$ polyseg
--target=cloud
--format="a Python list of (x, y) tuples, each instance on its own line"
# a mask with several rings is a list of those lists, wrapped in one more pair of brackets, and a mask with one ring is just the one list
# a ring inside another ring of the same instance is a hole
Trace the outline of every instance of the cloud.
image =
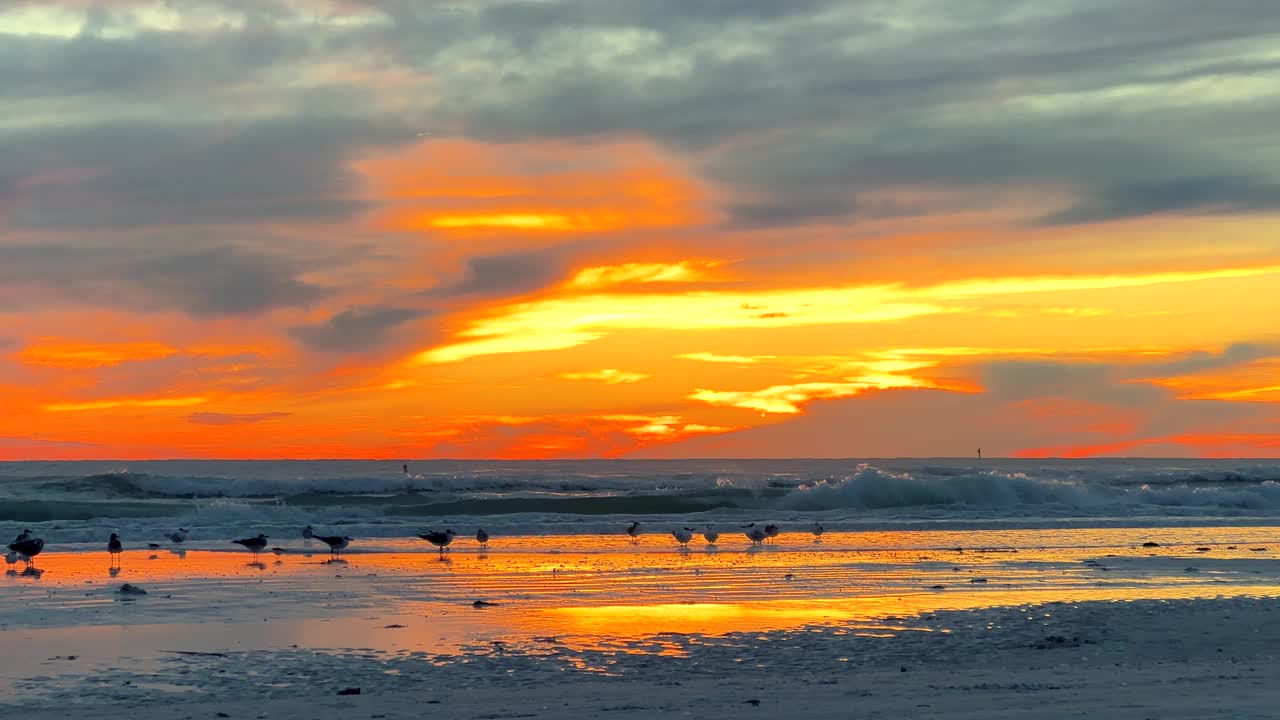
[(98, 447), (96, 443), (78, 441), (56, 440), (43, 438), (21, 437), (0, 437), (0, 448), (33, 448), (40, 449), (85, 448)]
[(559, 378), (570, 380), (593, 381), (611, 385), (616, 384), (630, 384), (648, 378), (647, 374), (623, 371), (611, 368), (593, 371), (571, 372), (560, 373)]
[(126, 362), (150, 360), (167, 357), (179, 352), (175, 348), (156, 342), (109, 343), (95, 344), (59, 341), (42, 341), (26, 346), (17, 356), (20, 361), (28, 364), (67, 368), (94, 368), (115, 365)]
[(302, 270), (296, 261), (254, 249), (224, 246), (192, 250), (162, 251), (143, 248), (80, 247), (63, 245), (0, 245), (0, 305), (24, 303), (95, 304), (151, 311), (179, 311), (195, 317), (256, 314), (283, 307), (307, 304), (325, 295), (325, 290), (300, 278)]
[(388, 342), (390, 334), (401, 325), (424, 316), (426, 312), (416, 309), (372, 306), (368, 307), (353, 307), (334, 315), (322, 323), (291, 328), (290, 333), (306, 346), (314, 350), (329, 352), (364, 352), (378, 348)]
[(1263, 359), (1274, 358), (1280, 355), (1280, 346), (1262, 343), (1232, 343), (1217, 353), (1206, 351), (1194, 351), (1172, 360), (1160, 363), (1141, 364), (1134, 370), (1135, 374), (1157, 377), (1165, 377), (1196, 373), (1244, 364)]
[(513, 296), (536, 290), (551, 284), (562, 277), (565, 271), (565, 261), (560, 250), (539, 250), (467, 258), (465, 262), (465, 272), (463, 278), (457, 282), (432, 291), (428, 295), (452, 297), (471, 295), (492, 295)]
[(289, 417), (292, 413), (282, 412), (274, 412), (239, 414), (212, 412), (201, 412), (188, 415), (187, 419), (191, 424), (206, 425), (227, 426), (253, 424), (280, 418)]

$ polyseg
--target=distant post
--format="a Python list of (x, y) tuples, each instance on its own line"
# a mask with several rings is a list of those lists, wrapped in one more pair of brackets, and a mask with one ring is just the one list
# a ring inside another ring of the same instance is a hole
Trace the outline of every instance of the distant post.
[(977, 448), (977, 456), (979, 460), (982, 459), (982, 452), (981, 448)]

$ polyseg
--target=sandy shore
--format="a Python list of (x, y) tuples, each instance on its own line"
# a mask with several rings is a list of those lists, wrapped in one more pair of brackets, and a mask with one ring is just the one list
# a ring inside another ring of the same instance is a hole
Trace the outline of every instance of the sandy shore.
[[(107, 569), (103, 552), (55, 550), (40, 556), (43, 575), (0, 578), (0, 697), (0, 717), (177, 720), (190, 718), (297, 718), (734, 717), (799, 712), (804, 717), (1091, 717), (1144, 718), (1275, 717), (1280, 648), (1280, 565), (1260, 528), (1227, 529), (1148, 548), (1133, 531), (1062, 530), (1061, 543), (966, 549), (901, 549), (904, 537), (881, 537), (886, 549), (873, 549), (871, 536), (837, 533), (822, 544), (786, 535), (770, 548), (674, 549), (660, 537), (632, 545), (615, 537), (504, 538), (503, 550), (485, 553), (462, 550), (443, 557), (409, 544), (363, 545), (338, 564), (301, 546), (252, 564), (246, 554), (202, 549), (129, 553), (119, 569)], [(146, 595), (120, 594), (123, 582), (143, 585)]]
[[(898, 630), (873, 637), (830, 628), (718, 637), (668, 636), (672, 653), (557, 650), (554, 646), (510, 652), (499, 647), (455, 657), (365, 652), (329, 653), (302, 651), (228, 653), (222, 656), (174, 656), (153, 672), (135, 672), (125, 668), (66, 689), (21, 711), (26, 720), (85, 717), (150, 719), (221, 718), (533, 718), (686, 716), (704, 718), (790, 715), (809, 718), (890, 717), (994, 718), (1038, 716), (1048, 718), (1274, 718), (1280, 691), (1274, 680), (1280, 672), (1280, 601), (1240, 598), (1227, 600), (1064, 604), (946, 613), (899, 619)], [(360, 687), (359, 696), (338, 696), (339, 689)]]

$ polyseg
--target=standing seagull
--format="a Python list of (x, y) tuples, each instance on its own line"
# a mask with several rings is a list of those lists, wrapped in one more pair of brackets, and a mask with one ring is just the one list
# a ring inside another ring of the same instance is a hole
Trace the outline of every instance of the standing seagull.
[(346, 536), (321, 536), (315, 535), (315, 539), (319, 540), (329, 546), (331, 552), (332, 560), (339, 560), (340, 551), (348, 546), (353, 538)]
[(780, 532), (780, 528), (775, 524), (770, 524), (765, 526), (764, 531), (766, 537), (771, 539), (776, 537)]
[(720, 536), (719, 532), (711, 528), (706, 528), (702, 534), (707, 543), (712, 545), (716, 544)]
[(114, 567), (119, 562), (123, 549), (122, 541), (116, 532), (111, 532), (107, 546), (107, 548)]
[(267, 545), (268, 536), (260, 533), (257, 537), (233, 540), (232, 543), (241, 545), (252, 551), (254, 562), (258, 562), (258, 555)]
[(417, 536), (427, 541), (440, 549), (440, 553), (442, 556), (448, 545), (451, 544), (456, 533), (452, 529), (448, 529), (444, 532), (434, 531)]
[(820, 523), (815, 521), (812, 527), (812, 532), (815, 537), (815, 542), (819, 542), (821, 538), (825, 531), (824, 527)]
[(638, 537), (640, 533), (640, 528), (641, 524), (637, 521), (634, 521), (626, 530), (626, 534), (631, 538), (632, 543), (638, 542)]
[(8, 545), (8, 549), (16, 554), (21, 559), (25, 561), (28, 570), (32, 570), (33, 560), (44, 549), (45, 541), (39, 538), (28, 537), (28, 539), (17, 541)]
[(32, 531), (29, 529), (25, 529), (16, 536), (14, 542), (16, 543), (21, 542), (32, 539), (33, 537)]
[(481, 528), (477, 530), (476, 537), (476, 541), (481, 545), (482, 549), (487, 550), (487, 547), (489, 539), (489, 535), (485, 529)]
[(18, 562), (18, 554), (16, 551), (10, 550), (5, 557), (5, 560), (9, 568), (7, 572), (11, 574), (15, 573), (12, 566)]
[(693, 537), (694, 531), (689, 528), (680, 528), (672, 531), (672, 534), (678, 542), (682, 548), (687, 549), (689, 543)]
[(761, 545), (766, 537), (766, 533), (764, 529), (757, 527), (754, 522), (743, 527), (744, 533), (752, 542), (753, 547)]
[(313, 527), (311, 525), (307, 525), (302, 531), (302, 536), (305, 540), (309, 540), (316, 537), (314, 531)]
[(172, 541), (171, 542), (180, 544), (185, 542), (189, 535), (189, 531), (185, 528), (179, 528), (177, 532), (172, 533), (167, 536)]

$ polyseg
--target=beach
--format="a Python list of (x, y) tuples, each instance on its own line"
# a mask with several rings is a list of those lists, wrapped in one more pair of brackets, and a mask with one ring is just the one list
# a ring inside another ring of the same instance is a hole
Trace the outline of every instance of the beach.
[[(787, 461), (582, 461), (550, 463), (418, 461), (407, 474), (398, 462), (360, 461), (0, 463), (0, 533), (9, 538), (26, 529), (47, 542), (30, 573), (18, 559), (0, 579), (0, 714), (26, 718), (299, 718), (732, 717), (786, 713), (812, 717), (1272, 717), (1280, 631), (1280, 467), (1265, 461)], [(336, 559), (323, 541), (303, 537), (309, 525), (316, 534), (352, 537)], [(444, 552), (419, 536), (448, 529), (456, 533)], [(268, 535), (258, 556), (231, 540)], [(110, 557), (105, 539), (116, 532), (124, 553)], [(748, 535), (770, 524), (777, 534), (755, 543)], [(672, 531), (692, 536), (683, 548)]]
[[(1048, 717), (1268, 717), (1272, 709), (1280, 632), (1280, 567), (1268, 527), (966, 531), (968, 540), (1003, 540), (1001, 546), (946, 547), (956, 536), (939, 532), (827, 533), (820, 540), (797, 528), (756, 549), (739, 533), (683, 550), (668, 536), (648, 533), (633, 544), (624, 535), (496, 536), (489, 551), (461, 538), (443, 555), (416, 538), (358, 542), (336, 563), (320, 543), (293, 538), (255, 564), (250, 554), (207, 540), (128, 550), (113, 575), (104, 550), (76, 546), (39, 557), (40, 576), (13, 574), (0, 581), (0, 603), (24, 610), (3, 617), (0, 706), (28, 718), (333, 717), (637, 717), (661, 714), (722, 717), (798, 711), (810, 717), (1020, 717), (1035, 711)], [(147, 593), (121, 594), (126, 581)]]

